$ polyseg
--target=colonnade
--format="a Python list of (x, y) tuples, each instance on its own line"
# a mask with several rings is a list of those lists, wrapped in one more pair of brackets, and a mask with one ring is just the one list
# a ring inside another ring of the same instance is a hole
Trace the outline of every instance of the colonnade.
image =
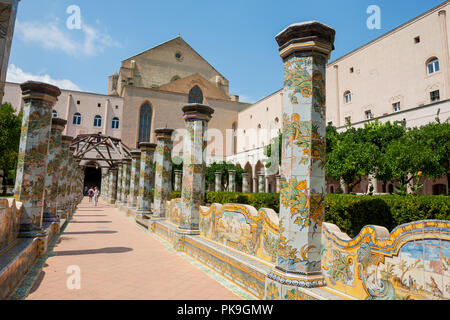
[(44, 223), (49, 222), (57, 222), (62, 218), (69, 218), (82, 198), (83, 176), (78, 160), (73, 157), (74, 149), (70, 147), (73, 138), (62, 135), (67, 121), (59, 118), (52, 118), (52, 109), (61, 93), (57, 87), (39, 82), (29, 81), (21, 84), (22, 96), (24, 101), (22, 127), (18, 160), (18, 164), (14, 194), (16, 201), (21, 202), (23, 207), (23, 212), (21, 217), (20, 236), (25, 237), (34, 237), (44, 233)]

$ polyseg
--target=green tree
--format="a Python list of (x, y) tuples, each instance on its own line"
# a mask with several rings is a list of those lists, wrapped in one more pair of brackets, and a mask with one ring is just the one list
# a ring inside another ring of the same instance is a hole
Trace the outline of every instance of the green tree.
[(363, 131), (351, 128), (346, 131), (341, 133), (335, 132), (330, 136), (326, 163), (326, 177), (332, 177), (338, 181), (342, 180), (347, 185), (349, 193), (358, 184), (360, 183), (363, 177), (373, 173), (375, 166), (375, 160), (373, 155), (377, 153), (376, 147), (372, 144), (364, 141), (361, 135)]
[(429, 161), (436, 161), (431, 167), (425, 168), (422, 170), (427, 177), (434, 178), (440, 178), (446, 176), (448, 183), (450, 187), (450, 124), (448, 120), (441, 124), (437, 117), (437, 121), (423, 126), (419, 129), (415, 128), (410, 131), (410, 135), (421, 145), (423, 145), (433, 152), (433, 156)]
[(402, 195), (406, 193), (407, 184), (411, 184), (413, 189), (417, 190), (419, 182), (418, 176), (424, 175), (429, 177), (439, 171), (439, 157), (431, 148), (421, 141), (414, 138), (414, 133), (409, 132), (404, 136), (397, 140), (391, 141), (383, 155), (384, 168), (385, 172), (383, 174), (392, 176), (391, 181), (398, 182), (401, 186), (399, 190)]
[(282, 133), (283, 132), (279, 131), (278, 137), (273, 139), (272, 143), (265, 147), (264, 151), (264, 155), (268, 158), (265, 162), (265, 167), (271, 172), (272, 172), (276, 173), (278, 170), (278, 166), (281, 166), (282, 152)]
[(373, 155), (375, 177), (379, 180), (383, 182), (386, 187), (387, 182), (392, 181), (392, 174), (388, 167), (386, 169), (386, 164), (382, 156), (386, 151), (387, 148), (392, 141), (399, 139), (406, 134), (406, 129), (402, 122), (395, 122), (392, 124), (389, 122), (382, 124), (377, 121), (366, 124), (364, 129), (360, 129), (363, 141), (370, 143), (376, 147), (376, 151)]
[(206, 189), (211, 184), (215, 184), (215, 172), (222, 172), (222, 186), (223, 190), (227, 190), (229, 181), (229, 177), (228, 172), (230, 170), (236, 170), (236, 185), (242, 184), (242, 173), (246, 172), (245, 170), (232, 164), (224, 162), (220, 163), (214, 162), (206, 168), (206, 174), (205, 179)]
[(15, 175), (17, 164), (20, 140), (22, 119), (22, 111), (17, 115), (16, 115), (13, 107), (9, 103), (5, 103), (0, 108), (0, 169), (2, 169), (4, 173), (3, 178), (3, 188), (2, 193), (5, 194), (8, 183), (14, 184)]

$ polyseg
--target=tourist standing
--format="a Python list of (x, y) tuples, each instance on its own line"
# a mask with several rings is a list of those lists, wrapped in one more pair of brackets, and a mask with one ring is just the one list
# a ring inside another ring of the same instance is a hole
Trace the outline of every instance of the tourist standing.
[(92, 187), (88, 190), (89, 202), (92, 202), (92, 199), (94, 195), (94, 191)]
[(98, 198), (100, 193), (99, 192), (98, 188), (96, 186), (94, 189), (94, 205), (97, 206), (98, 202)]

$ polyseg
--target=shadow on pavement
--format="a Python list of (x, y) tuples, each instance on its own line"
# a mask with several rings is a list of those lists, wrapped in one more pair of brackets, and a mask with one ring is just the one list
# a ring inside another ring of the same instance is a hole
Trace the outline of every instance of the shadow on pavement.
[(56, 252), (54, 253), (58, 256), (66, 256), (77, 255), (98, 254), (109, 254), (124, 253), (129, 252), (134, 250), (132, 248), (122, 247), (111, 247), (109, 248), (96, 249), (84, 250), (80, 250), (66, 251)]

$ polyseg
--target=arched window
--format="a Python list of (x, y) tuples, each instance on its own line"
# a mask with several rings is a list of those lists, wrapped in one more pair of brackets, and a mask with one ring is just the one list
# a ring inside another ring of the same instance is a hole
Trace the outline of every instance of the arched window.
[(190, 91), (189, 94), (189, 98), (188, 103), (195, 103), (202, 104), (203, 102), (203, 95), (202, 91), (198, 86), (194, 86)]
[(140, 112), (139, 129), (139, 142), (150, 142), (151, 127), (152, 115), (152, 111), (151, 106), (147, 103), (145, 103), (141, 108)]
[(346, 91), (344, 94), (344, 102), (346, 103), (350, 103), (352, 99), (352, 95), (350, 91)]
[(102, 125), (102, 117), (98, 115), (96, 117), (95, 115), (94, 122), (94, 127), (101, 127)]
[(439, 62), (438, 58), (432, 58), (428, 60), (427, 65), (428, 73), (431, 74), (432, 74), (439, 71), (440, 70), (439, 66)]
[(58, 116), (58, 114), (56, 110), (52, 110), (52, 116), (53, 118), (57, 118)]
[(181, 79), (178, 75), (174, 75), (176, 76), (172, 77), (171, 82), (174, 82), (180, 79)]
[(73, 124), (76, 125), (81, 125), (82, 118), (80, 113), (75, 113), (73, 117)]
[(119, 125), (120, 123), (119, 118), (116, 117), (112, 119), (112, 129), (119, 129)]

